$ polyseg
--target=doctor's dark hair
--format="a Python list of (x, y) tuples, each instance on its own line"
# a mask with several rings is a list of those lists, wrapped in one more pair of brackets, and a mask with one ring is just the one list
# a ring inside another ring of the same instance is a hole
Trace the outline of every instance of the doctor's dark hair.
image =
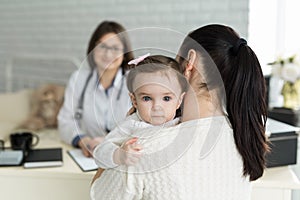
[[(251, 181), (255, 180), (262, 176), (265, 166), (265, 156), (269, 149), (265, 134), (267, 116), (266, 97), (266, 91), (265, 80), (263, 76), (260, 64), (254, 52), (247, 44), (245, 40), (240, 38), (238, 34), (231, 28), (223, 25), (207, 25), (192, 32), (186, 37), (179, 51), (180, 56), (179, 61), (183, 69), (187, 65), (186, 60), (189, 50), (194, 49), (200, 58), (199, 60), (205, 74), (212, 68), (212, 65), (207, 63), (213, 62), (223, 81), (226, 97), (226, 109), (233, 131), (234, 138), (237, 149), (241, 156), (243, 161), (243, 172), (244, 176), (249, 176)], [(214, 88), (213, 77), (206, 77), (206, 86), (212, 83)], [(210, 56), (205, 56), (206, 53)]]
[(124, 47), (123, 51), (124, 55), (124, 58), (122, 62), (121, 67), (123, 70), (123, 72), (130, 68), (129, 67), (127, 63), (134, 58), (129, 38), (124, 27), (121, 25), (115, 22), (111, 21), (103, 21), (95, 30), (90, 39), (87, 51), (88, 62), (91, 69), (94, 69), (96, 66), (94, 59), (93, 51), (96, 46), (99, 42), (100, 39), (105, 35), (111, 33), (117, 34), (117, 36), (121, 41)]
[[(174, 59), (166, 56), (158, 55), (152, 55), (154, 56), (149, 56), (140, 62), (133, 68), (132, 68), (128, 74), (127, 79), (127, 87), (129, 91), (129, 92), (133, 93), (133, 83), (136, 77), (137, 76), (141, 73), (161, 73), (161, 75), (169, 76), (171, 71), (177, 79), (181, 88), (181, 92), (186, 92), (188, 89), (189, 85), (187, 80), (182, 74), (182, 72), (178, 62)], [(168, 78), (172, 79), (175, 77), (169, 77)]]

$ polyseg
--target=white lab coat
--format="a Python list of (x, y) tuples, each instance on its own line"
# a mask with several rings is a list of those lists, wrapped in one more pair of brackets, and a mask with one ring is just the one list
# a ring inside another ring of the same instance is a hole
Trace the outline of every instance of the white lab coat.
[[(78, 105), (79, 99), (90, 71), (90, 69), (80, 69), (72, 74), (65, 92), (64, 103), (58, 115), (58, 128), (62, 140), (69, 144), (71, 144), (74, 138), (79, 135), (85, 134), (92, 137), (103, 136), (107, 134), (106, 129), (111, 130), (115, 127), (117, 123), (125, 119), (127, 113), (131, 106), (131, 102), (128, 93), (126, 82), (126, 75), (123, 77), (121, 69), (118, 71), (112, 86), (108, 90), (107, 95), (105, 90), (99, 82), (97, 81), (98, 77), (96, 69), (93, 74), (87, 86), (84, 97), (83, 106), (82, 118), (79, 122), (74, 118)], [(119, 100), (117, 97), (119, 92), (121, 92)]]

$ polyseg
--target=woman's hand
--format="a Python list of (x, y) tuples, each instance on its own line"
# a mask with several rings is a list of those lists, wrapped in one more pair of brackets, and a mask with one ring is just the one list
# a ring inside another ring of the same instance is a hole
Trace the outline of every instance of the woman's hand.
[(87, 136), (82, 138), (81, 138), (78, 144), (78, 145), (81, 149), (83, 153), (86, 157), (91, 157), (93, 156), (93, 152), (94, 148), (104, 140), (104, 137), (98, 137), (92, 138)]
[(128, 140), (123, 144), (123, 145), (114, 152), (113, 161), (118, 165), (133, 165), (137, 163), (142, 155), (140, 151), (142, 150), (142, 146), (136, 143), (138, 139), (139, 138), (133, 138)]
[(96, 137), (94, 138), (89, 142), (88, 147), (89, 148), (92, 153), (93, 151), (98, 144), (102, 143), (105, 137)]

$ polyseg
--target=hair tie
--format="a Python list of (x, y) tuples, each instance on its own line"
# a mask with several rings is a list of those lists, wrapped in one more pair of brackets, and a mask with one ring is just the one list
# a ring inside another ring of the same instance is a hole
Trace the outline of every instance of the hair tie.
[(240, 38), (232, 48), (232, 51), (234, 55), (237, 55), (239, 50), (242, 45), (247, 45), (247, 41), (245, 40), (246, 39)]
[(131, 64), (138, 65), (138, 63), (139, 63), (149, 56), (150, 56), (150, 53), (148, 53), (144, 55), (132, 60), (128, 62), (128, 65), (133, 65)]

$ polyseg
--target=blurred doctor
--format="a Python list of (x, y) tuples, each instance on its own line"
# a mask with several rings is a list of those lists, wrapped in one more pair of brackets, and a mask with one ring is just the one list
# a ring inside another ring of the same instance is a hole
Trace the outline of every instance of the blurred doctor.
[(83, 68), (79, 69), (73, 73), (69, 81), (65, 94), (64, 104), (59, 113), (58, 118), (58, 126), (61, 139), (67, 143), (80, 148), (85, 156), (92, 156), (92, 151), (97, 144), (101, 143), (105, 135), (116, 126), (118, 122), (124, 119), (131, 105), (126, 84), (126, 73), (129, 67), (127, 63), (134, 58), (128, 36), (123, 27), (119, 23), (108, 21), (104, 21), (95, 30), (90, 40), (87, 52), (87, 58), (90, 69)]

